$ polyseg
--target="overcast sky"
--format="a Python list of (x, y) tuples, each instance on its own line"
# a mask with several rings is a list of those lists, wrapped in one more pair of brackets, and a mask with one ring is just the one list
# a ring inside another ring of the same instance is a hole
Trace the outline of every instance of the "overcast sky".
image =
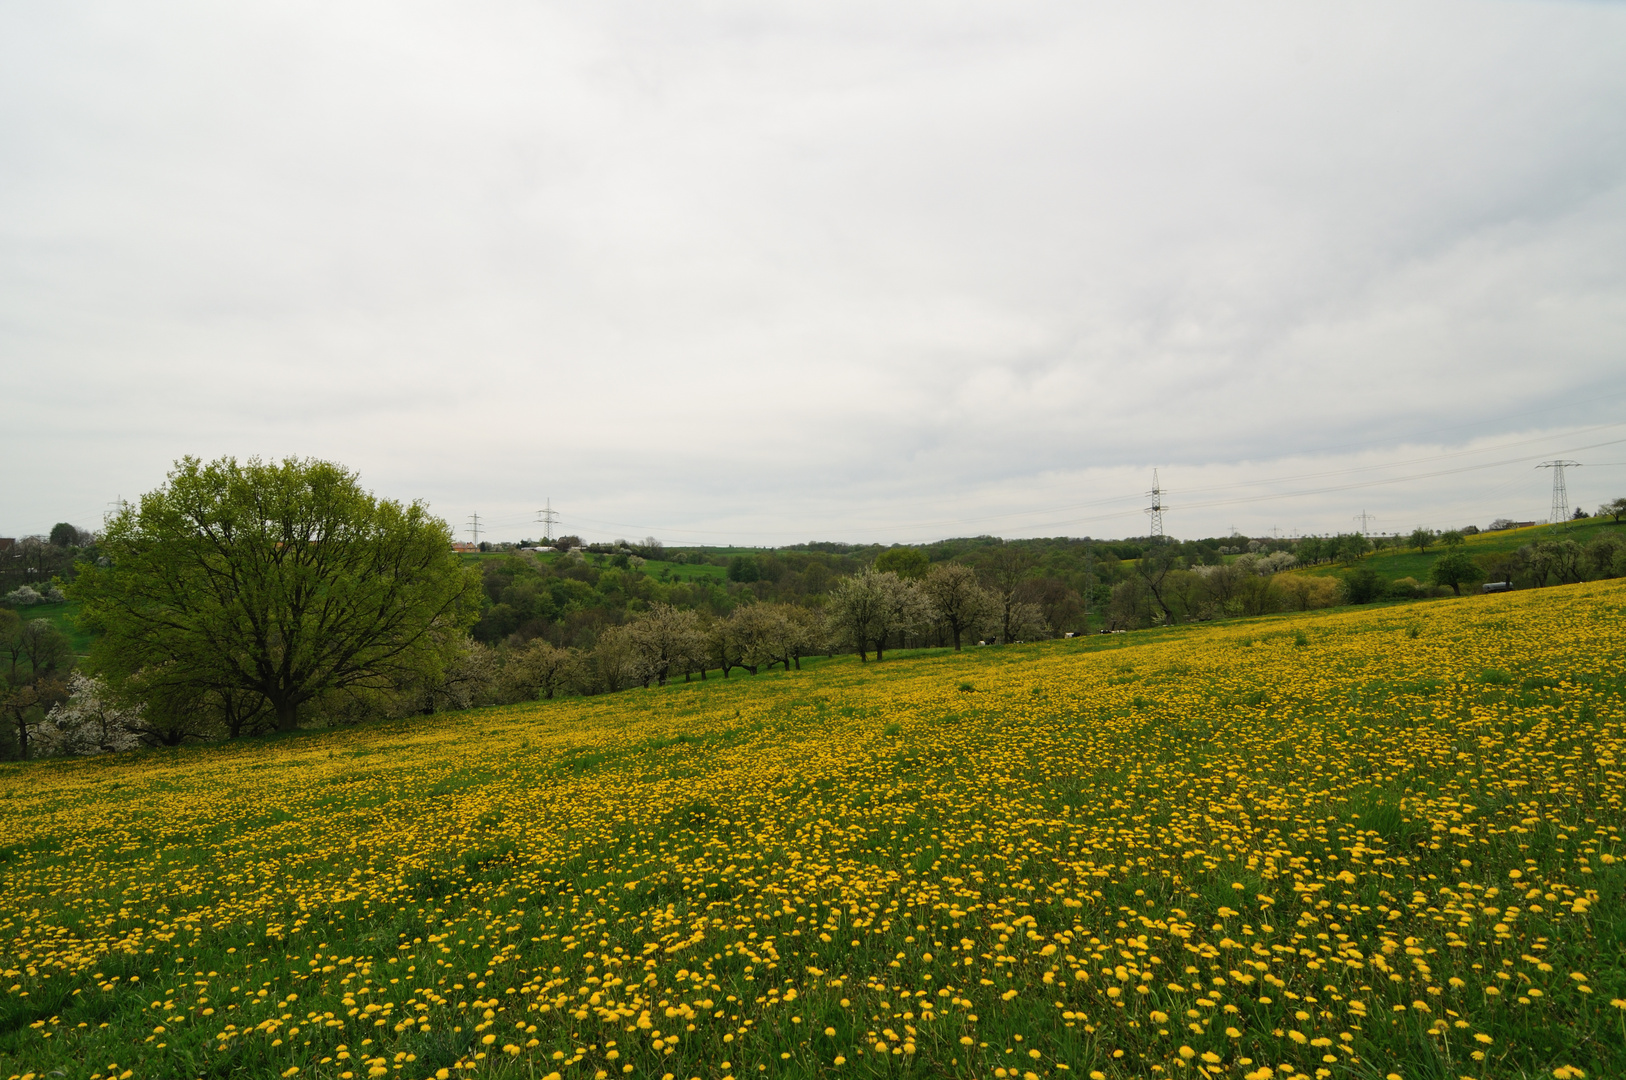
[(178, 456), (316, 456), (346, 463), (379, 495), (422, 500), (460, 528), (477, 511), (498, 539), (540, 535), (534, 512), (550, 497), (568, 532), (683, 542), (918, 541), (961, 534), (1139, 536), (1155, 467), (1174, 536), (1348, 531), (1364, 509), (1377, 531), (1547, 517), (1552, 457), (1586, 462), (1568, 476), (1572, 502), (1591, 508), (1626, 488), (1626, 5), (1597, 3), (1110, 4), (636, 3), (31, 3), (0, 1), (0, 536), (97, 523), (111, 501), (157, 487)]

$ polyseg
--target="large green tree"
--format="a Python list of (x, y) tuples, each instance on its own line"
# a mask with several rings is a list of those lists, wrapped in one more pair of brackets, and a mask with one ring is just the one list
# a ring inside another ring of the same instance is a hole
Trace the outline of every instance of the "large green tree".
[(922, 581), (922, 591), (937, 617), (950, 632), (955, 651), (961, 651), (963, 633), (973, 631), (990, 622), (1002, 608), (998, 598), (981, 586), (973, 569), (963, 564), (943, 562), (932, 566)]
[(1453, 550), (1437, 559), (1430, 570), (1431, 581), (1435, 584), (1451, 587), (1456, 595), (1461, 595), (1462, 586), (1480, 580), (1482, 575), (1479, 567), (1467, 553), (1459, 550)]
[(108, 519), (102, 551), (111, 564), (85, 568), (71, 587), (88, 624), (102, 632), (92, 651), (97, 665), (116, 685), (154, 710), (196, 713), (228, 703), (235, 714), (260, 702), (283, 731), (297, 727), (302, 707), (331, 690), (387, 688), (440, 673), (478, 613), (479, 577), (452, 553), (450, 528), (417, 501), (407, 506), (363, 491), (355, 474), (334, 463), (290, 458), (278, 462), (182, 459), (160, 488)]

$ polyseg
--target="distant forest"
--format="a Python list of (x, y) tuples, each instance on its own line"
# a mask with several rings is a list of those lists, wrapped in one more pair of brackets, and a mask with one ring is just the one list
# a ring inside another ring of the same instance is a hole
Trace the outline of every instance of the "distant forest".
[[(742, 604), (765, 602), (821, 608), (834, 582), (872, 566), (917, 579), (935, 562), (958, 561), (979, 569), (991, 565), (994, 553), (1010, 544), (1030, 556), (1019, 587), (1021, 601), (1038, 605), (1052, 634), (1085, 630), (1085, 613), (1105, 610), (1113, 586), (1126, 578), (1127, 567), (1153, 546), (1150, 538), (1114, 541), (1062, 538), (1011, 541), (985, 536), (910, 547), (822, 542), (770, 549), (668, 548), (648, 543), (597, 544), (563, 553), (548, 549), (495, 550), (472, 557), (480, 560), (487, 604), (472, 634), (484, 644), (523, 643), (539, 637), (558, 647), (590, 648), (604, 629), (630, 621), (637, 612), (658, 603), (724, 618)], [(1220, 564), (1227, 541), (1205, 540), (1164, 546), (1202, 562)]]

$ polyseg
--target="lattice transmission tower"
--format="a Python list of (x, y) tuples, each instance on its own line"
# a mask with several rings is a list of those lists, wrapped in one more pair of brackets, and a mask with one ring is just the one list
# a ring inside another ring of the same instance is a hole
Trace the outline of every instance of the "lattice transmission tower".
[(1582, 463), (1570, 460), (1552, 460), (1540, 464), (1535, 467), (1551, 469), (1553, 474), (1553, 487), (1549, 523), (1566, 526), (1569, 518), (1569, 507), (1564, 470), (1568, 467), (1581, 467)]
[(1165, 538), (1164, 529), (1163, 514), (1165, 509), (1162, 499), (1164, 493), (1161, 487), (1157, 469), (1154, 469), (1154, 486), (1148, 494), (1152, 501), (1151, 505), (1144, 510), (1150, 515), (1150, 535), (1154, 542), (1160, 542)]
[(537, 522), (544, 524), (544, 538), (551, 543), (554, 538), (553, 529), (558, 519), (557, 512), (551, 510), (551, 497), (546, 502), (545, 508), (537, 511)]

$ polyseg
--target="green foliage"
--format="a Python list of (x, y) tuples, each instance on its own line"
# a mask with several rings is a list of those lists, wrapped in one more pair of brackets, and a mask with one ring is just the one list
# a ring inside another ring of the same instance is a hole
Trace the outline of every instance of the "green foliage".
[(69, 642), (73, 653), (79, 656), (88, 655), (93, 636), (79, 624), (80, 604), (71, 600), (66, 602), (41, 604), (26, 609), (26, 618), (46, 620), (64, 634)]
[(102, 633), (92, 649), (95, 662), (119, 690), (147, 704), (149, 724), (167, 716), (194, 735), (198, 716), (212, 716), (234, 729), (263, 710), (285, 731), (297, 726), (300, 708), (326, 692), (379, 690), (440, 673), (475, 614), (479, 578), (450, 551), (450, 529), (422, 506), (378, 499), (361, 489), (355, 475), (334, 464), (312, 460), (202, 462), (190, 457), (178, 463), (165, 485), (111, 518), (102, 548), (112, 565), (85, 567), (71, 592), (83, 604), (85, 622)]
[(1365, 604), (1377, 599), (1381, 592), (1382, 587), (1374, 568), (1362, 564), (1345, 576), (1343, 584), (1346, 598), (1350, 604)]
[(1463, 585), (1472, 583), (1480, 579), (1481, 575), (1480, 569), (1471, 556), (1458, 548), (1454, 548), (1436, 560), (1430, 571), (1430, 580), (1436, 584), (1450, 587), (1456, 595), (1460, 595)]
[(61, 522), (53, 526), (49, 534), (49, 543), (60, 548), (76, 547), (82, 544), (88, 535), (69, 523)]
[(0, 607), (0, 677), (6, 684), (21, 684), (26, 667), (19, 670), (23, 663), (22, 619), (14, 610)]
[(875, 570), (895, 573), (900, 578), (907, 580), (917, 580), (924, 577), (931, 564), (929, 558), (919, 548), (901, 547), (894, 547), (878, 555), (874, 564)]
[(72, 655), (71, 644), (66, 634), (46, 619), (30, 618), (22, 623), (17, 634), (19, 647), (29, 666), (28, 677), (33, 680), (54, 675), (71, 665)]

